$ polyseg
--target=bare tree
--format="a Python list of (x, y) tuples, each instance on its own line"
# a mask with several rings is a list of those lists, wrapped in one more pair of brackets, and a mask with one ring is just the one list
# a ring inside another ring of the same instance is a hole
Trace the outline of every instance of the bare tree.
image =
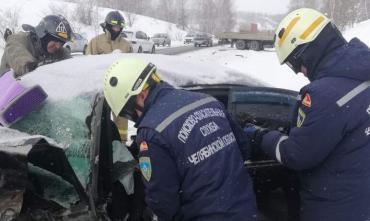
[(187, 27), (188, 13), (186, 10), (186, 6), (187, 0), (177, 0), (177, 5), (176, 3), (177, 9), (177, 24), (183, 29), (185, 29)]
[(137, 13), (138, 14), (144, 15), (160, 19), (170, 22), (175, 23), (179, 25), (179, 27), (185, 28), (188, 26), (188, 22), (191, 13), (189, 9), (189, 2), (197, 0), (134, 0), (96, 0), (98, 5), (118, 9), (126, 12), (125, 15), (128, 25), (131, 26), (135, 23)]
[(96, 0), (79, 0), (74, 14), (76, 15), (78, 21), (86, 25), (92, 25), (94, 24), (96, 12), (97, 4)]
[(0, 35), (1, 33), (0, 42), (0, 47), (4, 48), (5, 44), (5, 42), (3, 38), (5, 31), (7, 28), (11, 30), (14, 33), (20, 29), (20, 25), (19, 22), (21, 7), (13, 7), (11, 8), (6, 8), (0, 11)]
[(156, 9), (157, 7), (157, 12), (160, 17), (158, 17), (166, 21), (172, 22), (176, 22), (176, 12), (175, 1), (171, 0), (159, 0)]
[(370, 7), (369, 3), (370, 5), (370, 0), (363, 0), (363, 6), (364, 6), (363, 8), (365, 12), (365, 19), (370, 19), (370, 8), (368, 7)]
[(197, 16), (194, 19), (195, 23), (199, 24), (199, 30), (204, 32), (211, 33), (216, 33), (220, 32), (229, 31), (233, 29), (236, 23), (235, 16), (235, 12), (233, 6), (233, 0), (200, 0), (193, 3), (193, 11), (195, 11)]
[(321, 3), (324, 1), (318, 0), (290, 0), (289, 5), (289, 11), (292, 11), (296, 9), (304, 7), (306, 8), (310, 8), (314, 9), (319, 10), (321, 9), (323, 4)]
[(132, 27), (135, 22), (136, 18), (136, 14), (135, 13), (127, 12), (126, 13), (126, 17), (128, 21), (127, 22), (129, 27)]
[(370, 0), (348, 0), (344, 1), (338, 0), (328, 0), (324, 1), (314, 0), (290, 0), (290, 10), (291, 10), (303, 7), (307, 7), (316, 9), (326, 14), (329, 18), (333, 19), (334, 23), (338, 26), (339, 29), (344, 29), (351, 26), (356, 22), (362, 21), (368, 19), (369, 19), (369, 13), (368, 8)]
[(67, 13), (70, 11), (66, 10), (65, 9), (69, 6), (67, 5), (69, 4), (65, 3), (58, 2), (58, 4), (53, 3), (49, 4), (49, 10), (44, 12), (44, 14), (63, 15), (61, 16), (65, 17), (70, 24), (73, 30), (77, 32), (79, 32), (81, 28), (81, 25), (79, 21), (75, 18), (74, 13)]
[(130, 27), (135, 23), (137, 13), (138, 14), (145, 14), (146, 9), (145, 0), (134, 0), (136, 1), (128, 0), (112, 0), (111, 3), (114, 9), (115, 8), (126, 12), (126, 17), (128, 20), (127, 22)]
[(357, 21), (361, 21), (370, 19), (370, 13), (369, 9), (370, 5), (370, 0), (359, 0), (358, 6), (355, 10), (357, 11), (357, 17), (356, 15)]
[(58, 14), (65, 16), (63, 17), (68, 17), (67, 13), (66, 15), (65, 13), (65, 9), (66, 5), (62, 4), (64, 5), (59, 5), (52, 3), (50, 3), (49, 6), (49, 10), (44, 11), (44, 14), (49, 14), (60, 15)]
[(352, 26), (357, 20), (357, 14), (359, 10), (360, 5), (360, 1), (358, 0), (352, 0), (340, 1), (334, 0), (330, 0), (324, 3), (323, 12), (326, 12), (329, 18), (332, 18), (334, 22), (338, 27), (338, 28), (342, 30), (344, 29), (348, 26)]
[(216, 3), (212, 0), (199, 0), (198, 4), (194, 4), (194, 11), (197, 11), (197, 18), (196, 20), (199, 25), (200, 30), (208, 33), (212, 33), (215, 27), (216, 7)]
[(236, 24), (235, 13), (233, 9), (233, 5), (231, 0), (216, 0), (217, 10), (215, 18), (217, 22), (216, 23), (216, 27), (214, 31), (214, 32), (219, 33), (217, 32), (231, 31)]
[(19, 21), (20, 13), (20, 9), (22, 8), (13, 7), (12, 8), (8, 8), (1, 11), (0, 14), (0, 31), (2, 35), (3, 33), (3, 31), (7, 28), (9, 28), (13, 33), (17, 31), (19, 31), (18, 30), (20, 26)]

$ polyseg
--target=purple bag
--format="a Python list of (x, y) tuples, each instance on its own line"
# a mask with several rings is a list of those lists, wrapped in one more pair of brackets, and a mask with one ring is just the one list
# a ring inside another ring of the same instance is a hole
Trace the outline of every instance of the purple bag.
[(15, 122), (26, 115), (34, 110), (39, 106), (46, 100), (47, 96), (46, 92), (38, 85), (34, 86), (30, 88), (26, 88), (17, 81), (13, 76), (13, 71), (9, 71), (0, 77), (0, 124), (8, 127)]

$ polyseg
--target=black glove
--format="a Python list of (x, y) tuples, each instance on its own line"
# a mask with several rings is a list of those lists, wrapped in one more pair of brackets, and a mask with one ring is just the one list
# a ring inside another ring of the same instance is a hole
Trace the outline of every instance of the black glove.
[(38, 65), (38, 62), (28, 62), (27, 64), (26, 62), (25, 68), (25, 72), (27, 73), (32, 71), (36, 69)]
[(139, 145), (136, 142), (136, 135), (132, 135), (130, 139), (132, 143), (131, 144), (128, 148), (128, 149), (133, 156), (134, 158), (138, 160), (140, 151)]
[(143, 220), (146, 221), (152, 221), (154, 216), (155, 216), (151, 209), (148, 207), (146, 207), (143, 212)]
[(249, 122), (243, 129), (247, 136), (250, 140), (251, 145), (255, 147), (259, 147), (260, 146), (264, 135), (270, 131), (269, 129), (260, 127), (253, 124), (249, 124)]

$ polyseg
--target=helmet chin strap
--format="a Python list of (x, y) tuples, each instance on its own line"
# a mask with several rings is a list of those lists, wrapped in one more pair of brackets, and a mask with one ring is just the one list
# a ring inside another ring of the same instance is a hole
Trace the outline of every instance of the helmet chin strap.
[(111, 38), (112, 42), (113, 41), (121, 34), (122, 30), (122, 29), (119, 31), (114, 31), (111, 25), (110, 24), (106, 24), (105, 29), (106, 29), (110, 32)]
[(136, 104), (135, 107), (135, 109), (143, 113), (144, 112), (144, 108)]
[(111, 40), (113, 40), (113, 41), (119, 36), (121, 32), (118, 32), (110, 31), (111, 35)]

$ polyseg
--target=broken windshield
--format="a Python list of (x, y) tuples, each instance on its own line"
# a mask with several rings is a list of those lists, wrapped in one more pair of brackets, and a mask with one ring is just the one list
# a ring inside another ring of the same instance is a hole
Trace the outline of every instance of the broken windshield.
[(22, 119), (12, 126), (14, 129), (34, 135), (37, 134), (43, 135), (53, 139), (64, 149), (67, 157), (71, 165), (83, 187), (85, 188), (88, 181), (89, 173), (89, 164), (90, 142), (89, 132), (85, 122), (86, 117), (91, 113), (91, 105), (90, 105), (93, 95), (91, 94), (83, 94), (85, 95), (80, 95), (70, 100), (48, 101), (39, 109), (31, 113), (26, 117)]

